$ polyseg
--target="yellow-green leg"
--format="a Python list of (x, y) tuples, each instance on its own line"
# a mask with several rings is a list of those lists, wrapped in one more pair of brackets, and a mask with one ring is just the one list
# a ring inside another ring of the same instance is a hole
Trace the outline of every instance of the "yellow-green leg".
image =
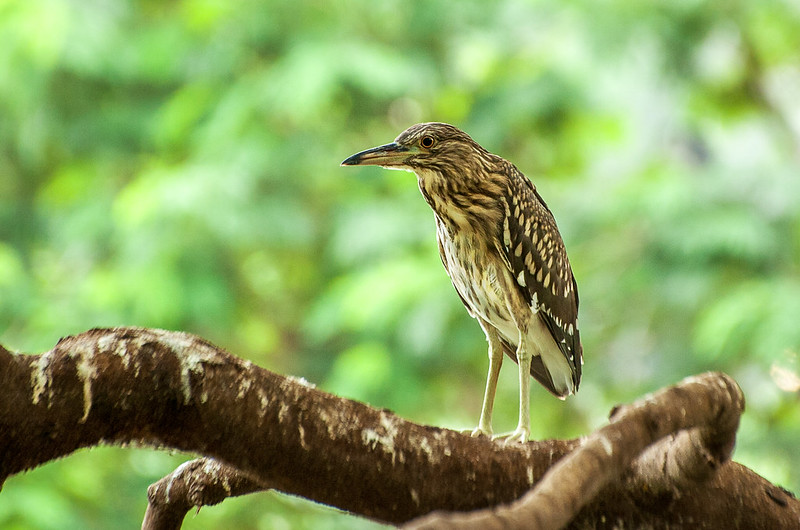
[(471, 432), (473, 437), (484, 435), (487, 436), (492, 436), (492, 414), (498, 378), (503, 359), (503, 351), (498, 332), (489, 324), (479, 319), (481, 326), (485, 332), (488, 344), (489, 368), (479, 423), (478, 427)]
[(511, 443), (515, 442), (524, 443), (529, 440), (530, 430), (530, 408), (529, 404), (530, 382), (530, 370), (532, 355), (527, 345), (527, 338), (520, 332), (520, 338), (519, 345), (516, 352), (519, 370), (520, 401), (519, 406), (519, 416), (518, 425), (515, 431), (508, 436), (506, 442)]

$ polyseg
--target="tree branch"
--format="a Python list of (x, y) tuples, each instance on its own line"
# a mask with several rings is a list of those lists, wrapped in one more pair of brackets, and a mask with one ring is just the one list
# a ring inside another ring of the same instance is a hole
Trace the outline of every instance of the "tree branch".
[[(735, 382), (726, 374), (709, 373), (689, 378), (679, 384), (646, 397), (633, 404), (619, 407), (612, 411), (610, 424), (596, 431), (574, 451), (551, 468), (533, 490), (511, 505), (476, 512), (467, 516), (456, 514), (433, 514), (406, 526), (415, 529), (447, 528), (480, 529), (492, 527), (542, 529), (562, 528), (611, 481), (619, 479), (635, 461), (630, 487), (634, 489), (648, 487), (662, 491), (677, 491), (679, 486), (687, 486), (690, 481), (703, 481), (730, 458), (741, 413), (744, 409), (744, 397)], [(653, 444), (671, 434), (677, 434), (664, 443)]]
[(247, 475), (236, 469), (209, 458), (201, 458), (184, 463), (171, 473), (148, 488), (148, 504), (141, 530), (167, 530), (180, 528), (187, 512), (193, 507), (209, 506), (222, 502), (225, 498), (243, 495), (269, 489), (267, 485)]
[[(390, 412), (321, 392), (302, 380), (280, 376), (235, 357), (197, 337), (184, 333), (134, 328), (92, 330), (62, 340), (50, 351), (40, 355), (14, 355), (0, 349), (0, 484), (11, 475), (87, 446), (105, 442), (134, 442), (198, 453), (216, 460), (220, 467), (192, 467), (212, 488), (195, 495), (190, 492), (199, 485), (186, 482), (189, 467), (176, 473), (168, 497), (191, 499), (183, 507), (246, 491), (250, 486), (271, 487), (388, 523), (401, 523), (436, 510), (467, 511), (513, 502), (530, 489), (554, 463), (580, 445), (579, 440), (551, 440), (508, 447), (484, 438), (474, 439), (453, 431), (408, 423)], [(667, 527), (691, 517), (695, 527), (717, 528), (722, 521), (735, 521), (740, 528), (800, 528), (800, 502), (742, 466), (727, 461), (702, 486), (691, 480), (679, 489), (653, 495), (643, 492), (635, 479), (609, 482), (579, 513), (571, 525), (591, 525), (600, 519), (625, 522), (631, 526)], [(168, 493), (164, 482), (151, 488), (151, 500)], [(239, 481), (226, 490), (225, 477)]]

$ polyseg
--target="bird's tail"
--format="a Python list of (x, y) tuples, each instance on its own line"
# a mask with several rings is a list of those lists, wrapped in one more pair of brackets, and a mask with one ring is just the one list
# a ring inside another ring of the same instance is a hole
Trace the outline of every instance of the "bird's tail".
[[(570, 388), (563, 390), (557, 389), (548, 370), (545, 366), (541, 355), (533, 355), (531, 362), (530, 373), (539, 383), (555, 396), (562, 400), (577, 390), (577, 384), (574, 389)], [(501, 339), (504, 352), (517, 364), (516, 348), (509, 343), (505, 339)]]

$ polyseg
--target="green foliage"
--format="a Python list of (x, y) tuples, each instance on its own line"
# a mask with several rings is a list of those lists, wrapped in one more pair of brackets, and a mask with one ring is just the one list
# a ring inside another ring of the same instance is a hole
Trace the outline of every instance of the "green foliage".
[[(532, 394), (533, 428), (536, 437), (577, 436), (601, 424), (611, 406), (703, 370), (726, 370), (740, 382), (749, 401), (735, 458), (788, 488), (800, 491), (798, 376), (800, 297), (800, 117), (800, 14), (791, 2), (604, 2), (417, 2), (349, 0), (339, 2), (253, 0), (241, 3), (204, 0), (88, 3), (31, 0), (0, 5), (0, 343), (25, 352), (49, 349), (60, 336), (97, 326), (140, 325), (192, 331), (277, 372), (300, 375), (331, 391), (389, 408), (414, 420), (465, 429), (477, 421), (487, 361), (485, 340), (459, 303), (436, 257), (432, 217), (407, 173), (337, 167), (351, 153), (389, 140), (414, 121), (439, 120), (458, 124), (487, 148), (511, 160), (535, 181), (557, 217), (579, 282), (586, 366), (580, 394), (562, 404), (537, 387)], [(153, 451), (105, 448), (76, 455), (9, 481), (0, 495), (0, 526), (11, 528), (102, 528), (137, 525), (143, 513), (146, 487), (184, 459)], [(187, 518), (187, 527), (303, 528), (373, 526), (299, 500), (267, 493), (229, 501)], [(509, 430), (515, 423), (517, 387), (513, 367), (504, 367), (498, 392), (496, 429)]]

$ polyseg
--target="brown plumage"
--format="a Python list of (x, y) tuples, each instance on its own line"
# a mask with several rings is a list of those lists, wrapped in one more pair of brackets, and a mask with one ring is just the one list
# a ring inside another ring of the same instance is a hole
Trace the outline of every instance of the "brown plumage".
[(520, 422), (509, 440), (526, 441), (529, 435), (529, 374), (560, 399), (577, 391), (581, 379), (582, 349), (578, 328), (578, 292), (566, 251), (552, 214), (532, 183), (513, 164), (487, 151), (458, 128), (442, 123), (421, 123), (413, 126), (400, 134), (394, 142), (358, 153), (345, 160), (341, 165), (377, 165), (416, 172), (421, 193), (434, 212), (440, 256), (456, 290), (471, 316), (477, 319), (488, 338), (490, 365), (480, 422), (473, 434), (491, 434), (491, 418), (498, 374), (504, 352), (520, 365)]

